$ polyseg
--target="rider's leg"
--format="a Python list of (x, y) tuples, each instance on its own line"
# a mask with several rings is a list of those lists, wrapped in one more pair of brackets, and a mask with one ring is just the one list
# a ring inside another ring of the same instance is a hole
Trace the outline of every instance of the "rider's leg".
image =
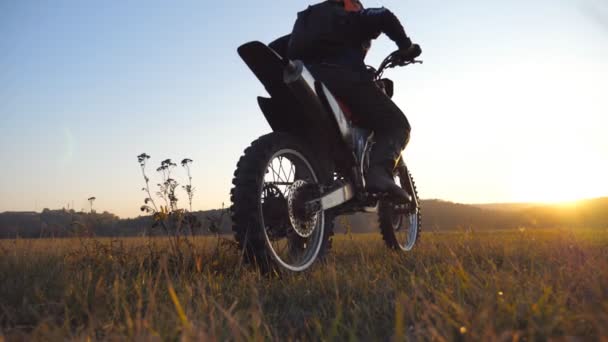
[(410, 126), (405, 116), (395, 103), (382, 92), (368, 76), (342, 68), (333, 68), (313, 67), (312, 73), (325, 83), (335, 96), (345, 103), (359, 120), (361, 125), (374, 131), (376, 143), (371, 154), (370, 167), (366, 180), (367, 191), (386, 193), (405, 199), (409, 198), (409, 194), (394, 183), (393, 170), (396, 163), (409, 138)]
[[(395, 105), (393, 108), (388, 107), (381, 111), (376, 112), (377, 114), (370, 118), (367, 126), (376, 132), (376, 141), (375, 148), (372, 152), (371, 161), (372, 164), (379, 164), (384, 161), (389, 160), (396, 164), (409, 139), (409, 134), (411, 129), (406, 117)], [(386, 101), (386, 99), (377, 99), (374, 101)]]
[(409, 138), (410, 126), (406, 118), (396, 105), (387, 97), (373, 96), (370, 94), (369, 100), (377, 110), (372, 115), (368, 117), (367, 127), (369, 127), (375, 132), (376, 142), (371, 151), (370, 166), (366, 179), (368, 192), (386, 192), (392, 195), (408, 200), (410, 199), (408, 193), (400, 187), (394, 181), (393, 172), (402, 151), (404, 149)]

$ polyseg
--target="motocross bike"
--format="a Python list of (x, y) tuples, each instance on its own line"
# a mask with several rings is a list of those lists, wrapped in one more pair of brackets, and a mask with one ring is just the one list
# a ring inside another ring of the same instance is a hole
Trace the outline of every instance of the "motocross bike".
[[(323, 83), (316, 80), (301, 61), (293, 61), (282, 57), (262, 42), (251, 42), (238, 47), (238, 53), (270, 94), (270, 98), (258, 97), (258, 104), (273, 132), (258, 138), (244, 152), (237, 165), (233, 180), (231, 213), (235, 237), (246, 259), (264, 269), (298, 272), (308, 269), (316, 259), (323, 258), (331, 246), (334, 218), (338, 215), (366, 212), (377, 213), (382, 236), (388, 248), (410, 252), (420, 233), (421, 217), (417, 189), (402, 157), (394, 169), (394, 181), (409, 193), (410, 201), (397, 201), (384, 194), (374, 194), (365, 192), (365, 181), (374, 139), (373, 132), (355, 125), (350, 110), (340, 103)], [(401, 60), (396, 52), (386, 58), (375, 72), (377, 84), (392, 98), (394, 82), (381, 78), (385, 69), (421, 62), (414, 60)]]

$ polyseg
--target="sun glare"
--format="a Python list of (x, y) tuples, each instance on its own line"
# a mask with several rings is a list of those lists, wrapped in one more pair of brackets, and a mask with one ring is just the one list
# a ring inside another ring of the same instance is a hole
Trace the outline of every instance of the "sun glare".
[(592, 150), (582, 146), (566, 143), (551, 147), (541, 143), (535, 148), (531, 148), (517, 158), (517, 161), (513, 163), (511, 189), (514, 201), (521, 202), (561, 203), (574, 202), (582, 199), (605, 196), (604, 189), (600, 186), (604, 180), (604, 172), (607, 168), (606, 162)]

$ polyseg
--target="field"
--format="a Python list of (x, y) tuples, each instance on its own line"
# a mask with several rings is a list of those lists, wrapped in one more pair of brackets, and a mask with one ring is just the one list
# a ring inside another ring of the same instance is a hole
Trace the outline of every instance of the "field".
[(240, 262), (239, 254), (229, 240), (198, 237), (191, 246), (184, 246), (182, 260), (168, 252), (167, 240), (139, 238), (117, 240), (103, 239), (0, 240), (0, 340), (201, 340), (397, 340), (544, 340), (550, 338), (608, 340), (608, 230), (522, 230), (506, 232), (476, 232), (426, 233), (415, 251), (409, 254), (394, 253), (384, 249), (379, 235), (336, 235), (333, 251), (326, 262), (303, 274), (264, 276)]

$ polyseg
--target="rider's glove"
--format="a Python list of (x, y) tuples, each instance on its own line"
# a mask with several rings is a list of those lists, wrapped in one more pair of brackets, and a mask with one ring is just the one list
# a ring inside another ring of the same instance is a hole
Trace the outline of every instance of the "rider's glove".
[(402, 49), (398, 50), (398, 56), (404, 61), (409, 61), (413, 60), (422, 54), (422, 50), (418, 44), (413, 44), (407, 49)]

